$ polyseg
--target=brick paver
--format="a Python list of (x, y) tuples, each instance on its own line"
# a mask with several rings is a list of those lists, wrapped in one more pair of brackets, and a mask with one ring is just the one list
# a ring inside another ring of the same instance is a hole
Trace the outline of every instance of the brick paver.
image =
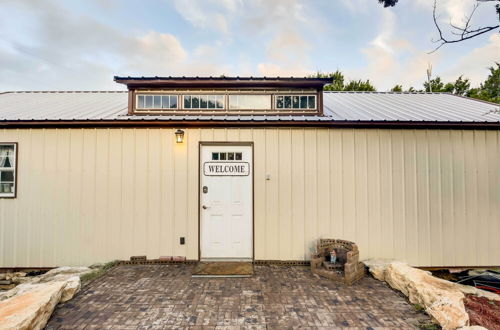
[(385, 284), (370, 277), (366, 277), (352, 286), (341, 285), (312, 274), (308, 267), (255, 266), (255, 275), (250, 278), (191, 278), (192, 265), (136, 265), (115, 267), (103, 276), (85, 287), (74, 299), (57, 308), (49, 322), (47, 329), (95, 329), (100, 328), (127, 329), (214, 328), (236, 328), (240, 327), (267, 328), (301, 327), (324, 328), (344, 327), (359, 328), (414, 328), (418, 322), (428, 320), (425, 315), (415, 312), (403, 296), (389, 288)]

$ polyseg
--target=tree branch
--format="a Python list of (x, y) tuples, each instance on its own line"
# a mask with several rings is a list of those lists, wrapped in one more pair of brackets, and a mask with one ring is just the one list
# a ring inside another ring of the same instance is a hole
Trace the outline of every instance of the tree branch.
[(456, 39), (449, 39), (444, 36), (441, 28), (438, 22), (438, 15), (436, 14), (437, 6), (437, 0), (434, 0), (433, 11), (433, 18), (434, 24), (437, 30), (439, 35), (439, 39), (435, 40), (431, 40), (435, 43), (440, 43), (437, 47), (428, 54), (433, 53), (440, 49), (443, 45), (452, 43), (456, 43), (470, 39), (491, 31), (496, 29), (500, 27), (500, 25), (482, 27), (475, 29), (471, 29), (471, 20), (480, 4), (480, 2), (500, 2), (500, 0), (476, 0), (478, 3), (475, 4), (470, 14), (466, 19), (464, 27), (455, 26), (450, 20), (450, 26), (458, 32), (452, 31), (450, 32), (456, 36), (460, 36)]

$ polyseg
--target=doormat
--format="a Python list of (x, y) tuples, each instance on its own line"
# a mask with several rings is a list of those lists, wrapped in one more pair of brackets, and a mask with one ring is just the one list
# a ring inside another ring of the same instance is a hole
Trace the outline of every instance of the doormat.
[(253, 274), (253, 266), (252, 262), (199, 262), (197, 266), (193, 269), (193, 277), (251, 277)]

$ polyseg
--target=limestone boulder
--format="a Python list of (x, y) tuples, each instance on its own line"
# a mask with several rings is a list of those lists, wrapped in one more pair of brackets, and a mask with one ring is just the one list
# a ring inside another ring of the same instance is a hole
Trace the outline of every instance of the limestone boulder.
[(378, 259), (370, 259), (362, 261), (363, 264), (368, 267), (371, 274), (377, 279), (381, 281), (385, 281), (386, 270), (391, 263), (397, 262), (396, 260), (392, 259), (386, 259), (380, 258)]
[(469, 317), (463, 304), (464, 294), (455, 288), (452, 282), (442, 280), (431, 275), (429, 272), (411, 267), (403, 263), (393, 262), (386, 267), (385, 274), (385, 281), (392, 287), (402, 292), (409, 298), (410, 302), (424, 306), (427, 313), (431, 316), (445, 329), (454, 329), (469, 325)]
[(57, 268), (51, 270), (42, 275), (38, 276), (35, 281), (43, 283), (52, 281), (56, 280), (67, 279), (74, 276), (81, 276), (88, 273), (96, 271), (87, 267), (72, 267), (66, 266)]
[(444, 329), (454, 329), (467, 327), (469, 324), (469, 316), (465, 309), (463, 300), (466, 294), (473, 294), (486, 297), (491, 300), (500, 300), (500, 296), (494, 294), (489, 292), (472, 287), (458, 284), (435, 277), (429, 272), (414, 268), (405, 263), (384, 259), (372, 259), (364, 262), (374, 277), (380, 280), (385, 281), (392, 287), (400, 291), (406, 295), (411, 303), (422, 305), (428, 314), (434, 318)]
[(80, 277), (78, 276), (72, 276), (66, 280), (66, 284), (63, 289), (60, 301), (60, 303), (66, 302), (74, 297), (76, 293), (80, 292), (81, 284)]
[(66, 284), (65, 282), (51, 282), (38, 285), (34, 285), (28, 290), (23, 290), (18, 294), (0, 302), (0, 330), (29, 329), (42, 329), (47, 323), (55, 307), (60, 300), (64, 288)]
[(7, 329), (40, 329), (44, 327), (57, 304), (72, 299), (81, 288), (80, 276), (96, 270), (92, 270), (86, 267), (61, 267), (52, 270), (42, 275), (31, 278), (29, 282), (21, 284), (14, 288), (6, 292), (0, 293), (0, 330)]

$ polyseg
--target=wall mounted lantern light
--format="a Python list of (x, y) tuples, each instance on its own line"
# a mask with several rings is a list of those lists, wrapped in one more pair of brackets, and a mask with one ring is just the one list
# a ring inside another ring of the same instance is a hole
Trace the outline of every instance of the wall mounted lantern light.
[(175, 132), (176, 142), (178, 143), (182, 143), (184, 139), (184, 131), (180, 129), (179, 129)]

